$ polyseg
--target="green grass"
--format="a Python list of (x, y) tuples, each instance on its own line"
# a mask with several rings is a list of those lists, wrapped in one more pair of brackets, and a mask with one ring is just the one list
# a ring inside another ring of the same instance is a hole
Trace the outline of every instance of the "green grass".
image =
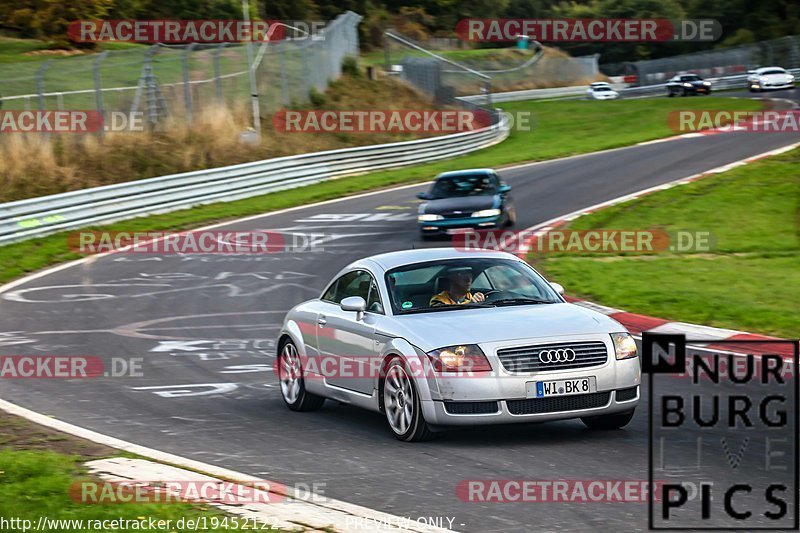
[[(172, 503), (129, 503), (89, 504), (79, 503), (71, 499), (68, 491), (72, 483), (90, 479), (82, 465), (81, 457), (45, 450), (24, 450), (0, 449), (0, 516), (7, 520), (14, 518), (31, 521), (34, 527), (41, 516), (54, 520), (147, 520), (150, 516), (157, 520), (172, 520), (172, 527), (162, 530), (169, 532), (196, 531), (192, 528), (175, 526), (180, 519), (189, 520), (204, 517), (210, 525), (212, 520), (223, 520), (227, 515), (215, 509), (198, 504)], [(80, 528), (63, 524), (61, 528), (54, 524), (37, 531), (41, 533), (89, 531), (89, 527)], [(2, 531), (23, 532), (24, 528), (11, 526)], [(216, 527), (205, 531), (231, 531), (235, 528)], [(103, 531), (124, 531), (125, 529), (110, 528)], [(244, 522), (239, 519), (240, 530)]]
[[(690, 108), (715, 109), (754, 109), (759, 105), (757, 101), (713, 98), (675, 100), (664, 98), (609, 102), (576, 101), (516, 102), (505, 106), (507, 111), (531, 111), (536, 121), (532, 131), (513, 131), (509, 139), (495, 146), (452, 160), (347, 178), (233, 202), (212, 204), (166, 214), (140, 218), (110, 225), (106, 229), (141, 230), (169, 230), (196, 227), (210, 222), (246, 216), (343, 196), (352, 193), (398, 184), (426, 181), (438, 173), (456, 168), (493, 167), (528, 161), (542, 160), (622, 146), (671, 135), (666, 118), (669, 110)], [(50, 265), (80, 257), (66, 248), (66, 232), (0, 247), (0, 282), (5, 282)]]
[(800, 337), (800, 313), (796, 310), (800, 296), (800, 149), (754, 163), (686, 185), (662, 191), (576, 219), (569, 229), (661, 229), (669, 231), (702, 231), (711, 233), (711, 251), (647, 255), (607, 256), (532, 256), (531, 260), (546, 271), (549, 277), (565, 285), (569, 293), (624, 310), (670, 319), (792, 338)]

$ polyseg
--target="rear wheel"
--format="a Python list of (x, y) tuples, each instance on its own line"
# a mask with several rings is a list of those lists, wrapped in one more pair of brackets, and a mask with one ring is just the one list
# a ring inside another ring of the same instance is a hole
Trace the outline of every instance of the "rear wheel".
[(590, 429), (595, 430), (609, 430), (620, 429), (627, 425), (632, 420), (635, 411), (632, 410), (624, 413), (586, 417), (581, 418), (582, 422)]
[(387, 420), (392, 431), (397, 439), (408, 442), (417, 442), (430, 439), (432, 435), (422, 413), (420, 398), (412, 379), (403, 360), (397, 357), (391, 360), (387, 368), (383, 386), (383, 404)]
[(289, 340), (282, 345), (278, 358), (278, 367), (281, 393), (285, 403), (293, 411), (310, 411), (319, 409), (323, 405), (325, 398), (307, 392), (305, 388), (300, 356), (294, 342)]

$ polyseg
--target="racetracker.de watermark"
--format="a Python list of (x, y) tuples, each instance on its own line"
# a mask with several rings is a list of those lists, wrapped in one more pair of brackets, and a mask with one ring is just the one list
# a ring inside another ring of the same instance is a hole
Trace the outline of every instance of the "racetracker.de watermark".
[(584, 253), (588, 254), (603, 253), (639, 253), (644, 254), (666, 252), (678, 253), (695, 252), (709, 252), (712, 248), (712, 235), (708, 232), (645, 230), (596, 229), (592, 230), (562, 230), (555, 229), (547, 231), (537, 230), (484, 230), (464, 232), (452, 236), (452, 247), (464, 251), (492, 250), (513, 253)]
[(753, 133), (800, 133), (800, 111), (794, 110), (749, 111), (729, 110), (673, 110), (668, 115), (668, 125), (673, 131), (682, 133), (712, 130), (727, 131), (737, 131)]
[[(276, 131), (283, 133), (455, 133), (480, 130), (492, 125), (492, 114), (484, 110), (372, 110), (309, 110), (305, 111), (281, 110), (273, 115), (272, 123)], [(502, 112), (506, 128), (520, 131), (532, 131), (534, 122), (532, 113), (528, 111)]]
[(617, 503), (646, 502), (648, 497), (650, 484), (647, 480), (600, 480), (596, 479), (574, 480), (490, 479), (462, 480), (456, 487), (456, 495), (461, 501), (469, 503), (570, 503), (613, 502)]
[(235, 20), (78, 20), (70, 22), (67, 29), (67, 36), (71, 41), (79, 43), (105, 42), (112, 41), (118, 42), (155, 43), (233, 43), (249, 41), (277, 41), (286, 38), (286, 28), (293, 25), (274, 20), (255, 20), (251, 21)]
[(44, 110), (32, 111), (6, 110), (0, 112), (0, 133), (93, 133), (101, 131), (114, 132), (144, 131), (144, 112), (127, 113), (118, 111), (110, 111), (106, 120), (101, 112), (90, 110), (70, 110), (50, 111)]
[(259, 254), (289, 252), (297, 253), (318, 252), (324, 251), (323, 243), (327, 237), (323, 234), (299, 233), (259, 230), (239, 231), (200, 230), (183, 232), (155, 231), (85, 231), (72, 232), (67, 238), (68, 247), (72, 251), (87, 255), (115, 252), (138, 254)]
[(107, 361), (97, 356), (39, 355), (9, 355), (0, 357), (0, 379), (71, 379), (117, 377), (143, 377), (143, 358), (139, 357), (135, 358), (112, 357)]
[(500, 42), (515, 41), (523, 36), (540, 42), (648, 42), (693, 41), (711, 42), (716, 40), (721, 36), (722, 30), (718, 21), (711, 19), (676, 20), (662, 19), (574, 19), (570, 18), (550, 19), (487, 19), (472, 18), (460, 20), (456, 26), (456, 33), (460, 39), (467, 41), (490, 42)]

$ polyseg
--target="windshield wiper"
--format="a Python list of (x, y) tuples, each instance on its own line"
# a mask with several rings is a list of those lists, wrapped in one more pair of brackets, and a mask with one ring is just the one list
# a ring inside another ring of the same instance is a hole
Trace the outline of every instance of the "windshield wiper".
[(494, 307), (493, 303), (470, 303), (468, 304), (448, 304), (429, 307), (424, 307), (403, 312), (400, 314), (412, 314), (424, 312), (447, 311), (445, 310), (459, 309), (482, 308), (490, 308)]
[(499, 306), (508, 305), (518, 305), (541, 304), (550, 304), (555, 302), (541, 300), (530, 298), (503, 298), (505, 299), (494, 300), (489, 303)]

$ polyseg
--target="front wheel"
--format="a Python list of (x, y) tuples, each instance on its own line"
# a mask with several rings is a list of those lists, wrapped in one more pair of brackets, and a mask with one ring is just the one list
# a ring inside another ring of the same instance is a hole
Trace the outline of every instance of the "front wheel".
[(632, 420), (635, 411), (633, 410), (627, 412), (615, 414), (586, 417), (581, 418), (582, 422), (590, 429), (595, 430), (609, 430), (620, 429), (627, 425)]
[(416, 388), (402, 359), (397, 357), (391, 360), (387, 368), (383, 386), (383, 402), (385, 414), (390, 427), (395, 437), (399, 440), (407, 442), (417, 442), (431, 439), (432, 433), (424, 418), (421, 407), (421, 402)]
[(507, 227), (513, 227), (516, 223), (516, 209), (512, 207), (507, 211), (507, 217), (506, 221), (504, 225)]
[(289, 340), (282, 345), (278, 358), (278, 367), (281, 394), (287, 406), (294, 411), (310, 411), (319, 409), (324, 403), (325, 399), (306, 391), (304, 381), (300, 355), (293, 341)]

